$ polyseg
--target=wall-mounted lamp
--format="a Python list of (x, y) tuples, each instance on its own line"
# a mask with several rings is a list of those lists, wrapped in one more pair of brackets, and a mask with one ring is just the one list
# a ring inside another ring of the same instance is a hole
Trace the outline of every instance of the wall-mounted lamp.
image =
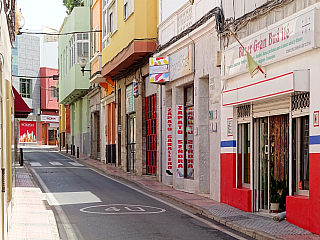
[(91, 69), (86, 70), (85, 68), (88, 62), (87, 58), (83, 56), (80, 56), (79, 59), (79, 65), (80, 65), (83, 76), (84, 76), (84, 72), (87, 71), (89, 71), (91, 76), (91, 70)]

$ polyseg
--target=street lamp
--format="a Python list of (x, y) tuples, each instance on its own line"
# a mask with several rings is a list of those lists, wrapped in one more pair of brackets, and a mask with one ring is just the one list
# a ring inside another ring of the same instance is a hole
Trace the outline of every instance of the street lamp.
[(85, 68), (87, 64), (88, 61), (87, 58), (82, 55), (82, 56), (79, 57), (79, 65), (80, 65), (83, 76), (84, 76), (84, 72), (87, 71), (91, 72), (91, 71), (90, 69), (86, 70)]

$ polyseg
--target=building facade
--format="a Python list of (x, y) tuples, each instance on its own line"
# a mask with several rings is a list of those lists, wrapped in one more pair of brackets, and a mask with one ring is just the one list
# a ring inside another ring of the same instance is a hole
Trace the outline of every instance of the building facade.
[(57, 80), (53, 80), (53, 76), (58, 76), (58, 69), (46, 68), (40, 68), (40, 82), (41, 104), (41, 108), (40, 123), (38, 131), (39, 133), (39, 144), (46, 145), (58, 145), (59, 123), (59, 119), (58, 92), (56, 86), (55, 87)]
[[(82, 33), (59, 35), (58, 53), (59, 63), (59, 103), (64, 105), (67, 110), (65, 115), (66, 117), (66, 142), (69, 146), (74, 145), (76, 150), (79, 147), (80, 152), (85, 154), (90, 155), (90, 145), (91, 141), (90, 130), (90, 121), (89, 102), (87, 94), (89, 87), (89, 81), (90, 75), (88, 71), (82, 73), (79, 63), (79, 58), (83, 56), (88, 59), (89, 58), (90, 42), (90, 36), (89, 32), (90, 28), (90, 2), (86, 1), (84, 7), (75, 7), (69, 17), (65, 21), (62, 26), (61, 33), (80, 32)], [(70, 138), (68, 134), (68, 110), (70, 110)], [(89, 64), (84, 68), (89, 70)]]
[[(317, 33), (319, 28), (319, 1), (294, 1), (272, 2), (261, 1), (257, 3), (257, 11), (251, 11), (256, 7), (252, 6), (248, 14), (237, 2), (233, 8), (225, 1), (225, 18), (232, 17), (235, 12), (239, 21), (229, 24), (229, 29), (233, 29), (247, 52), (239, 44), (233, 37), (228, 38), (222, 38), (221, 44), (223, 49), (221, 67), (222, 84), (221, 111), (221, 201), (245, 211), (260, 212), (273, 212), (286, 211), (287, 220), (314, 233), (320, 234), (319, 210), (319, 160), (319, 101), (317, 91), (319, 83), (318, 79), (319, 38)], [(246, 69), (247, 59), (247, 54), (251, 55), (260, 66), (265, 75), (260, 71), (251, 78)], [(229, 30), (225, 29), (225, 33), (230, 34)]]
[[(163, 2), (159, 18), (162, 19), (158, 27), (159, 31), (159, 48), (153, 57), (164, 57), (168, 60), (169, 70), (169, 76), (164, 86), (158, 86), (162, 92), (158, 102), (162, 105), (162, 124), (159, 130), (163, 133), (159, 142), (159, 149), (162, 153), (162, 180), (166, 185), (171, 185), (175, 188), (195, 193), (208, 194), (214, 200), (220, 201), (220, 172), (216, 170), (220, 168), (219, 154), (220, 150), (220, 70), (217, 55), (220, 49), (219, 41), (215, 27), (215, 18), (213, 12), (219, 4), (215, 1), (195, 1), (193, 5), (188, 1), (180, 1), (180, 5), (175, 2), (176, 10)], [(200, 19), (206, 19), (203, 24), (198, 23)], [(170, 16), (168, 12), (173, 12)]]
[(12, 54), (11, 49), (15, 41), (15, 20), (13, 16), (15, 16), (15, 5), (14, 1), (1, 1), (0, 21), (1, 25), (0, 52), (0, 89), (1, 93), (0, 110), (0, 119), (1, 123), (0, 136), (0, 144), (1, 148), (0, 153), (0, 166), (2, 170), (1, 180), (3, 184), (0, 200), (0, 233), (1, 239), (6, 239), (10, 223), (13, 204), (14, 180), (15, 173), (14, 168), (15, 159), (12, 147), (14, 144), (14, 118), (19, 112), (15, 113), (14, 109), (15, 102), (15, 98), (13, 94), (14, 91), (12, 87)]
[[(144, 174), (156, 174), (156, 156), (154, 155), (150, 161), (153, 165), (148, 173), (148, 167), (146, 139), (146, 106), (145, 83), (148, 76), (148, 60), (149, 56), (157, 47), (156, 41), (157, 35), (157, 1), (143, 0), (139, 1), (129, 0), (115, 0), (113, 1), (104, 1), (103, 8), (103, 20), (102, 59), (102, 69), (101, 74), (106, 80), (107, 87), (104, 102), (106, 110), (105, 111), (111, 121), (106, 123), (106, 144), (108, 161), (113, 162), (125, 171), (133, 172), (139, 175)], [(133, 86), (134, 78), (137, 84), (135, 90)], [(134, 96), (134, 89), (136, 92), (136, 99)], [(113, 118), (116, 114), (117, 118)], [(110, 95), (113, 90), (113, 95)]]

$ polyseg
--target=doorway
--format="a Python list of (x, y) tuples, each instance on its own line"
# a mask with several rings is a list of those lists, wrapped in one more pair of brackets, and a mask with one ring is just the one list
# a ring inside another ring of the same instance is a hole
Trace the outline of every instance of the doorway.
[(254, 186), (256, 191), (255, 202), (255, 207), (256, 211), (278, 212), (285, 211), (286, 205), (286, 197), (288, 194), (289, 172), (289, 114), (273, 116), (258, 118), (254, 119), (254, 163), (256, 167), (255, 170), (255, 182)]
[(55, 130), (48, 130), (48, 144), (51, 145), (56, 145), (57, 131)]
[(133, 114), (128, 115), (127, 134), (127, 171), (130, 172), (135, 172), (135, 168), (136, 152), (136, 115), (135, 113)]
[(47, 137), (47, 133), (46, 124), (42, 124), (42, 145), (46, 145), (48, 143), (46, 141)]

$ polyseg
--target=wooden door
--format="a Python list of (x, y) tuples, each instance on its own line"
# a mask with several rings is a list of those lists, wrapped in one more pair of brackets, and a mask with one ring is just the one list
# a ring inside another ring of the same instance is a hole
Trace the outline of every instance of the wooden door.
[(47, 136), (46, 125), (44, 124), (42, 124), (42, 145), (46, 145), (48, 143), (46, 142)]

